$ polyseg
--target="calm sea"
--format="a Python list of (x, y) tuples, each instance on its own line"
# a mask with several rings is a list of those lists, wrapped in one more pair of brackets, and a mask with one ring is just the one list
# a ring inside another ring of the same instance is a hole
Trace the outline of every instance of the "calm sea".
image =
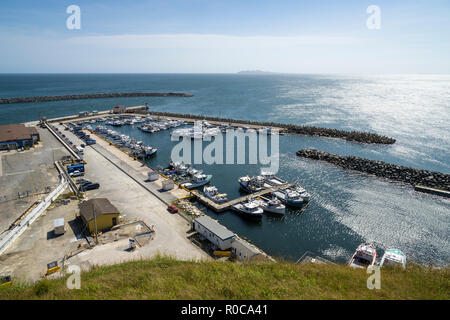
[[(289, 210), (283, 219), (265, 216), (261, 223), (248, 222), (231, 212), (219, 214), (206, 212), (240, 235), (247, 238), (270, 254), (294, 261), (307, 251), (338, 262), (346, 262), (360, 242), (370, 241), (375, 243), (381, 254), (384, 249), (393, 247), (403, 250), (410, 260), (425, 263), (448, 264), (450, 257), (449, 235), (450, 215), (450, 200), (418, 193), (408, 186), (356, 173), (350, 173), (328, 164), (297, 158), (294, 152), (302, 148), (312, 148), (345, 155), (353, 155), (436, 171), (450, 173), (450, 75), (345, 76), (327, 75), (282, 75), (170, 74), (126, 74), (108, 75), (66, 74), (62, 75), (0, 75), (0, 97), (144, 91), (185, 92), (194, 94), (193, 98), (170, 98), (158, 97), (84, 100), (0, 105), (0, 124), (37, 120), (40, 115), (54, 117), (74, 114), (80, 111), (106, 110), (117, 104), (128, 106), (148, 104), (153, 110), (253, 120), (259, 120), (329, 127), (333, 128), (374, 132), (396, 138), (397, 142), (390, 146), (364, 145), (333, 139), (299, 136), (280, 136), (280, 177), (303, 186), (313, 195), (305, 210)], [(232, 198), (239, 196), (237, 179), (243, 175), (258, 173), (258, 166), (234, 165), (197, 166), (213, 176), (213, 184)], [(153, 166), (166, 166), (170, 158), (170, 151), (175, 142), (170, 142), (169, 131), (146, 135), (131, 125), (117, 129), (159, 148), (157, 156), (147, 162)]]

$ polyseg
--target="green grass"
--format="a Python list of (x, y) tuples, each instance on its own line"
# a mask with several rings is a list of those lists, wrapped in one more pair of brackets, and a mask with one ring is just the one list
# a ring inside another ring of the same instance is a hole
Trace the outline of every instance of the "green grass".
[(157, 257), (153, 259), (102, 267), (94, 267), (91, 271), (81, 273), (81, 290), (68, 290), (65, 284), (67, 277), (55, 280), (43, 280), (33, 284), (15, 283), (14, 286), (0, 288), (0, 299), (445, 299), (449, 299), (450, 285), (449, 268), (437, 270), (421, 266), (411, 265), (406, 270), (396, 269), (381, 269), (381, 290), (370, 290), (365, 286), (369, 275), (363, 270), (354, 270), (341, 265), (318, 265), (314, 264), (300, 265), (282, 261), (274, 263), (263, 262), (243, 263), (219, 262), (192, 262), (181, 261), (166, 257)]

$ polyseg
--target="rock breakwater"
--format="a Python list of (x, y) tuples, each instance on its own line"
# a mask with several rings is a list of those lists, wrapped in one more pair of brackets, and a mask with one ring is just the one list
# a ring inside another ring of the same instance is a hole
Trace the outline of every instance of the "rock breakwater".
[(297, 156), (303, 157), (316, 160), (320, 160), (328, 162), (348, 170), (353, 170), (374, 175), (392, 180), (410, 184), (413, 185), (421, 185), (432, 188), (448, 191), (450, 191), (450, 175), (437, 172), (402, 166), (353, 156), (342, 156), (312, 149), (303, 149), (296, 152)]
[(297, 134), (313, 136), (317, 136), (343, 139), (348, 141), (371, 144), (392, 144), (396, 142), (396, 140), (389, 137), (367, 132), (352, 131), (348, 131), (321, 127), (287, 124), (272, 122), (267, 122), (231, 119), (199, 115), (150, 111), (149, 113), (154, 115), (193, 119), (196, 120), (201, 120), (216, 121), (226, 123), (235, 123), (266, 126), (282, 128), (285, 133)]
[(0, 98), (0, 104), (24, 103), (35, 102), (42, 102), (55, 101), (70, 100), (89, 99), (112, 98), (137, 97), (191, 97), (194, 95), (186, 93), (182, 93), (162, 92), (129, 92), (125, 93), (109, 93), (87, 94), (68, 95), (48, 96), (17, 97), (9, 98)]

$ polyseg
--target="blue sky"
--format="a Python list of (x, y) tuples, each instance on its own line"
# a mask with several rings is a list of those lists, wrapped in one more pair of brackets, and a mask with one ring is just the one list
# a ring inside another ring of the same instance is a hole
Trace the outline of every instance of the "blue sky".
[[(0, 72), (176, 72), (224, 73), (258, 69), (277, 72), (308, 73), (450, 73), (450, 1), (430, 0), (347, 1), (255, 0), (161, 0), (146, 1), (44, 0), (36, 1), (2, 0), (0, 4)], [(69, 30), (66, 26), (66, 7), (75, 4), (81, 8), (81, 30)], [(369, 16), (365, 11), (369, 5), (377, 5), (381, 10), (381, 30), (369, 30), (365, 24)]]

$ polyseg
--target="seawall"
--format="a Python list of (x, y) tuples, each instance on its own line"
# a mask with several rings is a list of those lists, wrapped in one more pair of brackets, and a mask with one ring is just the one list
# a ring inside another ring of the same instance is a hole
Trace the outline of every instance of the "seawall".
[(348, 170), (353, 170), (374, 175), (392, 180), (410, 184), (415, 186), (418, 185), (424, 186), (429, 188), (438, 189), (446, 191), (450, 191), (450, 175), (437, 172), (402, 166), (353, 156), (342, 156), (312, 149), (303, 149), (296, 152), (297, 156), (303, 157), (316, 160), (320, 160), (328, 162)]
[(86, 94), (68, 95), (46, 96), (17, 97), (7, 98), (0, 98), (0, 104), (4, 104), (38, 102), (58, 101), (67, 100), (92, 99), (109, 98), (137, 97), (192, 97), (192, 94), (184, 93), (160, 92), (128, 92), (124, 93), (108, 93)]
[(373, 133), (354, 131), (348, 131), (321, 127), (287, 124), (272, 122), (265, 122), (244, 120), (240, 120), (207, 116), (188, 114), (183, 114), (164, 112), (150, 111), (147, 113), (158, 116), (165, 116), (199, 120), (218, 121), (225, 123), (235, 123), (256, 125), (263, 126), (268, 126), (282, 128), (286, 133), (325, 137), (338, 138), (353, 142), (372, 144), (392, 144), (396, 142), (395, 139)]

